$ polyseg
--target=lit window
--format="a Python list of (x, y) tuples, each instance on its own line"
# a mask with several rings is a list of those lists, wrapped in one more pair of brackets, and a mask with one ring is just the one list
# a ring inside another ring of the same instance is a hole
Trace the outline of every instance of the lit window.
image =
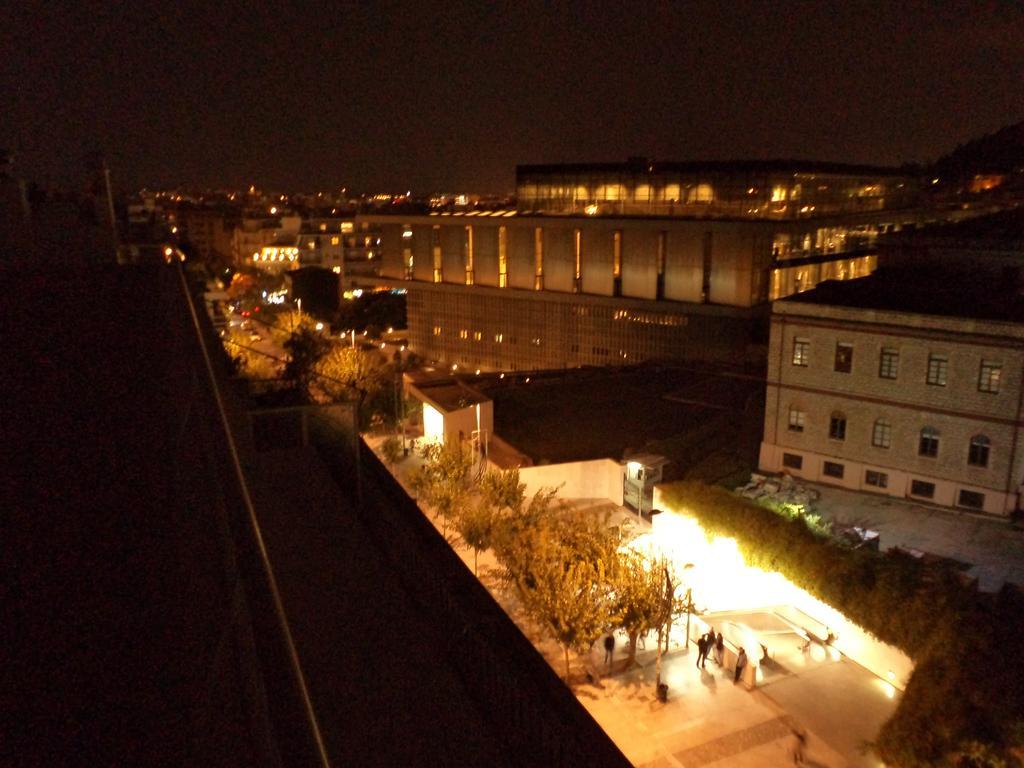
[(544, 274), (543, 267), (543, 228), (537, 227), (534, 231), (535, 278), (534, 290), (543, 290), (543, 278)]
[(771, 202), (785, 202), (787, 197), (787, 190), (785, 186), (776, 185), (772, 187)]
[(1001, 372), (1001, 364), (982, 361), (979, 374), (978, 391), (988, 393), (998, 393), (1000, 388)]
[(929, 355), (926, 381), (928, 385), (939, 386), (946, 386), (947, 382), (948, 368), (948, 358), (943, 355), (934, 355)]
[(459, 338), (462, 339), (468, 339), (468, 330), (462, 328), (459, 332)]
[(499, 287), (504, 288), (508, 287), (508, 273), (507, 250), (507, 231), (505, 226), (499, 226), (498, 231), (498, 251), (499, 273)]
[(433, 336), (437, 336), (441, 335), (442, 330), (440, 326), (434, 326), (433, 329)]
[(880, 355), (879, 372), (879, 378), (894, 379), (898, 378), (899, 356), (898, 350), (893, 349), (883, 348)]
[(804, 430), (806, 416), (805, 412), (791, 407), (789, 411), (789, 422), (788, 427), (789, 431), (798, 432), (803, 432)]
[(331, 245), (334, 246), (338, 246), (340, 242), (340, 238), (334, 235), (331, 239)]
[(343, 233), (351, 233), (353, 230), (353, 222), (342, 222), (340, 225), (340, 231)]
[(975, 435), (970, 439), (968, 458), (968, 464), (972, 466), (981, 467), (987, 467), (989, 463), (990, 442), (988, 438), (982, 435)]
[(874, 447), (887, 448), (891, 448), (892, 430), (892, 426), (890, 422), (884, 419), (877, 419), (874, 424), (872, 434), (872, 444)]
[(792, 363), (795, 366), (805, 367), (808, 365), (810, 340), (798, 338), (794, 340), (793, 348)]
[(835, 353), (835, 357), (834, 370), (837, 372), (850, 373), (852, 369), (853, 345), (846, 343), (837, 343)]
[(319, 226), (320, 231), (326, 231), (327, 227), (326, 223), (321, 223)]
[(926, 427), (921, 430), (919, 444), (919, 455), (926, 457), (933, 458), (937, 457), (939, 448), (939, 435), (938, 431), (930, 427)]
[(845, 440), (847, 423), (847, 420), (844, 414), (836, 412), (832, 414), (830, 418), (829, 437), (836, 440)]
[(474, 340), (477, 341), (481, 341), (482, 339), (482, 332), (478, 331), (474, 332)]

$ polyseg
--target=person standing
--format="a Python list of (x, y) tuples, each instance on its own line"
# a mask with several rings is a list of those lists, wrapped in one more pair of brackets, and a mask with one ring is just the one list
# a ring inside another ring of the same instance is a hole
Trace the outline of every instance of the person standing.
[(734, 679), (734, 684), (740, 681), (744, 670), (747, 664), (747, 656), (744, 648), (741, 647), (737, 656)]
[(605, 658), (605, 662), (610, 668), (612, 664), (615, 642), (613, 634), (609, 634), (604, 638)]
[(701, 635), (697, 643), (698, 650), (698, 654), (696, 662), (696, 667), (701, 669), (702, 661), (706, 658), (707, 650), (707, 635)]
[(715, 644), (715, 660), (718, 666), (722, 667), (724, 663), (724, 639), (722, 633), (718, 632)]

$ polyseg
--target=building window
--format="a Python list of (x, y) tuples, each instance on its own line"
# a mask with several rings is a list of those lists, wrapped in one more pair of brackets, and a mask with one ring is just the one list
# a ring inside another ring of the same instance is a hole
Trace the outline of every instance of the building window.
[(838, 413), (833, 413), (830, 418), (829, 437), (836, 440), (845, 440), (847, 421), (845, 415)]
[(899, 359), (899, 354), (897, 350), (893, 349), (883, 348), (881, 351), (879, 369), (879, 377), (886, 379), (897, 379), (898, 375)]
[(543, 279), (544, 275), (543, 264), (543, 228), (537, 227), (534, 231), (535, 278), (534, 290), (543, 290), (544, 283)]
[(803, 432), (804, 430), (806, 413), (802, 411), (791, 407), (789, 411), (789, 420), (788, 427), (789, 431), (798, 432)]
[(1001, 370), (1001, 364), (983, 361), (979, 372), (978, 389), (980, 392), (991, 393), (998, 393), (1000, 388)]
[(787, 453), (783, 454), (782, 462), (783, 466), (789, 468), (798, 470), (802, 469), (802, 463), (803, 459), (801, 455)]
[(963, 507), (980, 510), (984, 508), (985, 495), (977, 492), (965, 490), (960, 490), (958, 496), (957, 505)]
[(976, 435), (971, 438), (969, 447), (968, 460), (968, 465), (979, 467), (987, 467), (989, 462), (990, 442), (988, 438), (982, 435)]
[(874, 424), (872, 434), (872, 444), (874, 447), (887, 448), (891, 447), (892, 424), (887, 420), (883, 419), (877, 419)]
[(442, 330), (440, 326), (434, 326), (432, 330), (434, 336), (438, 336), (442, 334)]
[(574, 232), (574, 255), (575, 259), (574, 272), (574, 280), (573, 287), (574, 293), (580, 293), (582, 290), (582, 259), (581, 236), (581, 230), (577, 229)]
[(331, 245), (334, 246), (338, 246), (340, 242), (340, 238), (336, 236), (332, 236), (334, 237), (331, 237)]
[(865, 484), (871, 486), (879, 488), (887, 488), (888, 482), (888, 475), (885, 473), (872, 470), (866, 470), (865, 475)]
[(810, 341), (806, 339), (796, 338), (793, 344), (792, 365), (797, 366), (805, 367), (808, 366)]
[(433, 267), (433, 283), (439, 283), (443, 282), (442, 257), (442, 253), (440, 237), (440, 226), (436, 225), (432, 227), (432, 245)]
[(465, 228), (464, 252), (465, 274), (465, 285), (473, 285), (475, 281), (474, 270), (474, 251), (473, 228), (467, 225)]
[(844, 465), (835, 462), (825, 461), (823, 464), (823, 474), (830, 477), (841, 479), (844, 475)]
[(948, 358), (943, 355), (939, 355), (931, 354), (928, 359), (927, 377), (926, 381), (928, 385), (939, 386), (946, 386), (947, 382), (948, 366)]
[(508, 288), (508, 283), (507, 241), (507, 231), (505, 226), (499, 226), (498, 231), (498, 240), (499, 288)]
[(617, 297), (621, 296), (622, 292), (622, 234), (620, 230), (613, 233), (613, 295)]
[(911, 484), (910, 493), (911, 495), (930, 499), (934, 497), (935, 487), (933, 483), (917, 480), (912, 480)]
[(846, 343), (837, 343), (835, 353), (835, 359), (834, 370), (837, 372), (850, 373), (852, 369), (853, 345)]
[(919, 451), (919, 455), (932, 458), (937, 457), (939, 446), (939, 433), (934, 428), (926, 427), (920, 432)]

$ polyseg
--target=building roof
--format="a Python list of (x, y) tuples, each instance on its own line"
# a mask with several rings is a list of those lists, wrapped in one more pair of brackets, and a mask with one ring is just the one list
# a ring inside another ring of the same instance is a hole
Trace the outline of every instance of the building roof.
[(421, 395), (430, 400), (433, 405), (446, 413), (448, 413), (479, 404), (490, 402), (490, 398), (469, 385), (454, 377), (432, 378), (424, 378), (406, 374), (407, 380)]
[(892, 235), (891, 239), (897, 241), (926, 241), (932, 244), (947, 246), (961, 245), (972, 248), (994, 248), (1002, 250), (1024, 249), (1024, 206), (986, 215), (963, 219), (958, 221), (935, 224), (918, 230), (904, 231)]
[(1024, 322), (1024, 298), (1012, 280), (994, 281), (986, 275), (972, 279), (969, 273), (957, 273), (953, 276), (946, 272), (935, 270), (902, 270), (880, 269), (868, 277), (845, 281), (825, 281), (812, 290), (788, 297), (784, 301), (788, 303), (827, 305), (948, 317), (957, 317), (1014, 322)]
[(647, 172), (653, 174), (671, 173), (690, 174), (830, 174), (834, 175), (907, 177), (911, 175), (898, 168), (883, 166), (859, 165), (832, 162), (786, 159), (754, 160), (666, 162), (641, 159), (632, 159), (627, 162), (517, 165), (517, 179), (521, 176), (531, 174), (545, 175), (591, 173), (612, 173), (631, 174)]

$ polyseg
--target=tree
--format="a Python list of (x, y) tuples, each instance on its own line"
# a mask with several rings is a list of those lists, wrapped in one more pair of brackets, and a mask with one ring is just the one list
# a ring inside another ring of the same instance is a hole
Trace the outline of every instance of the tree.
[(250, 378), (257, 379), (271, 379), (277, 377), (277, 363), (274, 358), (253, 348), (250, 343), (249, 334), (236, 328), (229, 328), (224, 340), (224, 345), (227, 352), (239, 367), (239, 372)]
[(316, 321), (307, 313), (302, 313), (293, 310), (289, 310), (277, 314), (273, 322), (269, 324), (271, 336), (278, 345), (284, 346), (289, 339), (300, 330), (306, 330), (312, 333), (316, 333)]
[(524, 604), (529, 614), (543, 626), (562, 649), (565, 666), (565, 679), (568, 684), (570, 674), (569, 655), (570, 649), (581, 655), (588, 652), (593, 644), (607, 628), (610, 617), (610, 602), (603, 565), (577, 561), (566, 567), (561, 558), (543, 560), (534, 571), (534, 586), (523, 594)]
[(637, 640), (652, 631), (663, 627), (667, 621), (665, 606), (665, 582), (662, 564), (633, 550), (618, 552), (611, 578), (614, 596), (612, 611), (615, 623), (626, 631), (629, 639), (629, 664), (635, 660)]
[(304, 327), (300, 327), (288, 337), (283, 346), (289, 357), (284, 369), (284, 378), (293, 381), (304, 392), (309, 393), (311, 383), (317, 371), (317, 365), (327, 352), (331, 343), (318, 332)]
[(356, 400), (361, 422), (365, 422), (369, 415), (362, 413), (367, 401), (380, 390), (387, 375), (387, 369), (379, 355), (375, 351), (363, 350), (338, 344), (318, 360), (315, 369), (320, 378), (318, 384), (325, 394), (332, 400)]
[(389, 467), (393, 467), (403, 456), (403, 451), (399, 441), (394, 435), (390, 435), (381, 445), (381, 452), (386, 463)]
[(494, 510), (486, 503), (481, 500), (476, 503), (465, 504), (455, 515), (454, 525), (457, 532), (462, 539), (474, 552), (474, 575), (478, 575), (478, 558), (479, 552), (490, 548), (496, 519)]
[(443, 443), (429, 443), (422, 448), (421, 455), (424, 460), (423, 465), (412, 474), (410, 480), (413, 490), (428, 504), (433, 507), (436, 517), (441, 517), (443, 522), (443, 532), (446, 533), (447, 524), (467, 501), (469, 495), (473, 463), (473, 456), (470, 450), (460, 442), (451, 441)]

